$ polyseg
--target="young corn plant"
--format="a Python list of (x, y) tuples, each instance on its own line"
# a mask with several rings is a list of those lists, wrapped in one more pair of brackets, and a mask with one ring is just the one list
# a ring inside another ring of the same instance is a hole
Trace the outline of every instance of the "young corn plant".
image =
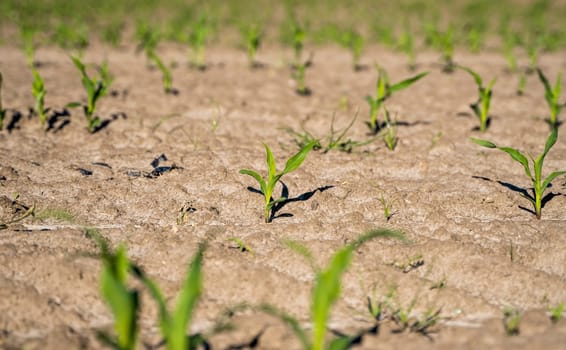
[(300, 341), (304, 350), (323, 350), (327, 349), (340, 350), (349, 348), (354, 341), (354, 337), (344, 336), (336, 338), (326, 345), (327, 324), (332, 306), (338, 301), (341, 291), (341, 279), (348, 268), (355, 250), (368, 241), (380, 237), (389, 237), (399, 239), (406, 238), (401, 232), (384, 229), (377, 229), (365, 233), (355, 241), (339, 250), (334, 254), (328, 266), (324, 269), (317, 266), (314, 261), (313, 255), (308, 248), (297, 242), (291, 241), (286, 242), (288, 246), (307, 260), (316, 272), (315, 284), (312, 291), (311, 300), (311, 314), (312, 328), (310, 338), (307, 333), (293, 317), (270, 305), (262, 305), (262, 310), (279, 318), (288, 325)]
[(105, 241), (99, 237), (95, 236), (95, 239), (99, 245), (102, 251), (103, 268), (101, 273), (100, 282), (100, 289), (103, 297), (109, 306), (114, 316), (114, 327), (116, 336), (103, 332), (99, 332), (99, 336), (102, 341), (113, 348), (121, 350), (132, 350), (136, 349), (139, 330), (137, 319), (140, 306), (139, 293), (137, 290), (129, 288), (127, 284), (127, 278), (132, 267), (126, 255), (126, 250), (124, 246), (120, 246), (115, 252), (112, 252)]
[(266, 152), (266, 162), (268, 171), (267, 176), (265, 179), (258, 173), (254, 171), (245, 169), (240, 170), (239, 173), (251, 176), (259, 183), (261, 192), (263, 194), (265, 202), (264, 209), (264, 219), (266, 223), (270, 223), (272, 219), (272, 210), (275, 205), (284, 201), (288, 198), (282, 197), (275, 199), (272, 197), (276, 184), (280, 181), (281, 177), (297, 169), (303, 162), (316, 143), (313, 141), (306, 145), (288, 160), (283, 171), (277, 173), (275, 159), (268, 145), (264, 144)]
[(158, 56), (154, 50), (147, 51), (148, 58), (155, 63), (158, 68), (162, 74), (162, 79), (164, 92), (168, 94), (169, 93), (173, 93), (176, 91), (172, 86), (172, 77), (171, 70), (167, 66), (167, 65), (163, 63), (162, 59)]
[(457, 67), (465, 71), (470, 74), (473, 78), (477, 86), (478, 90), (478, 101), (470, 105), (470, 107), (480, 122), (479, 130), (484, 133), (487, 129), (489, 124), (489, 111), (491, 103), (492, 93), (492, 89), (497, 79), (492, 79), (487, 86), (483, 86), (483, 81), (480, 75), (469, 68), (461, 66)]
[(205, 70), (207, 66), (206, 67), (205, 54), (205, 50), (207, 41), (211, 33), (211, 24), (207, 16), (203, 15), (194, 23), (191, 33), (189, 35), (189, 43), (191, 47), (191, 53), (190, 66), (199, 70)]
[(38, 71), (34, 68), (32, 68), (32, 71), (34, 78), (32, 85), (32, 92), (35, 99), (35, 112), (38, 114), (41, 126), (44, 127), (48, 119), (47, 113), (49, 109), (44, 107), (44, 99), (47, 92), (45, 88), (44, 82), (41, 76)]
[(0, 73), (0, 130), (4, 129), (3, 128), (4, 120), (7, 114), (7, 110), (3, 108), (2, 101), (2, 89), (3, 77), (1, 71)]
[(452, 73), (456, 67), (453, 60), (454, 50), (454, 45), (453, 30), (450, 26), (445, 33), (439, 33), (439, 37), (444, 65), (442, 70), (446, 73)]
[(199, 298), (202, 292), (202, 267), (206, 246), (201, 243), (187, 270), (185, 280), (178, 296), (175, 310), (171, 312), (167, 308), (167, 304), (166, 299), (157, 284), (146, 275), (137, 266), (133, 270), (134, 276), (140, 280), (148, 289), (150, 294), (158, 305), (159, 321), (160, 330), (165, 342), (166, 349), (171, 350), (188, 350), (197, 349), (203, 340), (199, 334), (188, 336), (186, 331)]
[(398, 41), (397, 45), (400, 51), (404, 53), (408, 59), (408, 67), (410, 71), (414, 71), (416, 68), (416, 58), (414, 44), (414, 37), (412, 33), (409, 29), (406, 29), (401, 35)]
[(241, 28), (241, 33), (247, 52), (249, 63), (251, 68), (256, 68), (260, 66), (256, 59), (256, 55), (259, 48), (262, 42), (263, 36), (263, 32), (260, 26), (256, 23), (250, 24)]
[(503, 319), (504, 329), (507, 335), (510, 336), (518, 335), (520, 332), (521, 313), (520, 310), (514, 308), (506, 307), (503, 313)]
[(545, 89), (545, 98), (550, 109), (550, 117), (548, 121), (551, 127), (553, 128), (557, 127), (560, 123), (558, 120), (558, 115), (563, 107), (566, 106), (566, 103), (561, 104), (559, 101), (561, 93), (561, 73), (557, 77), (556, 82), (554, 87), (551, 86), (548, 80), (542, 71), (542, 70), (537, 68), (537, 72), (540, 80), (543, 84)]
[(566, 174), (566, 171), (555, 171), (551, 173), (545, 178), (543, 179), (542, 173), (543, 163), (546, 156), (557, 140), (558, 134), (557, 128), (553, 128), (547, 139), (544, 151), (535, 159), (532, 155), (528, 154), (528, 155), (532, 162), (532, 169), (526, 156), (516, 149), (509, 147), (500, 147), (490, 141), (472, 138), (470, 140), (481, 146), (488, 148), (496, 148), (510, 155), (512, 159), (516, 161), (522, 165), (528, 178), (529, 178), (533, 187), (532, 189), (533, 195), (523, 194), (523, 196), (533, 204), (535, 211), (536, 218), (541, 219), (542, 204), (544, 199), (544, 193), (547, 188), (556, 177)]
[(90, 78), (82, 61), (77, 57), (72, 56), (71, 58), (74, 64), (80, 72), (82, 79), (82, 84), (87, 94), (87, 104), (85, 105), (77, 102), (68, 104), (69, 107), (82, 106), (87, 123), (87, 128), (90, 133), (94, 133), (102, 125), (102, 121), (99, 117), (95, 115), (96, 105), (100, 97), (102, 97), (106, 91), (106, 87), (102, 79), (96, 79)]
[(562, 318), (565, 310), (565, 303), (561, 303), (553, 307), (549, 307), (548, 310), (550, 314), (550, 318), (553, 324), (555, 324), (559, 322)]
[(366, 123), (372, 134), (377, 134), (384, 125), (379, 123), (377, 119), (378, 113), (383, 103), (395, 92), (405, 89), (419, 80), (428, 74), (428, 72), (424, 72), (402, 81), (391, 85), (389, 82), (387, 74), (383, 69), (378, 67), (378, 76), (375, 97), (370, 96), (366, 96), (366, 100), (370, 106), (370, 121)]
[(355, 71), (361, 71), (362, 67), (359, 62), (361, 57), (362, 51), (364, 47), (364, 38), (355, 29), (351, 29), (342, 33), (338, 38), (339, 44), (350, 51), (352, 55), (353, 69)]

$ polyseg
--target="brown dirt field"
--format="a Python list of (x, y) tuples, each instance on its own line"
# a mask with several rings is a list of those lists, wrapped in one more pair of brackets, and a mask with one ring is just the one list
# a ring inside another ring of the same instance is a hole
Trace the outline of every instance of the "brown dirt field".
[[(64, 209), (74, 214), (75, 221), (29, 218), (0, 231), (0, 348), (17, 349), (101, 348), (94, 331), (111, 327), (112, 317), (99, 292), (100, 261), (96, 258), (97, 246), (85, 235), (82, 225), (94, 226), (114, 244), (126, 243), (129, 255), (163, 286), (164, 293), (173, 301), (198, 242), (208, 240), (204, 269), (205, 289), (190, 331), (207, 331), (224, 309), (245, 301), (251, 304), (270, 303), (286, 310), (308, 327), (310, 295), (314, 274), (307, 263), (280, 242), (284, 239), (298, 240), (311, 249), (322, 265), (334, 251), (372, 227), (389, 227), (405, 231), (411, 243), (376, 239), (359, 249), (344, 280), (341, 300), (333, 309), (329, 327), (343, 332), (356, 332), (372, 326), (366, 310), (366, 297), (376, 294), (380, 299), (395, 285), (398, 302), (406, 306), (416, 298), (415, 318), (427, 310), (441, 308), (442, 320), (428, 337), (413, 333), (394, 333), (395, 324), (385, 321), (377, 335), (366, 335), (357, 349), (563, 349), (566, 342), (566, 319), (552, 325), (546, 309), (566, 301), (566, 177), (557, 178), (549, 190), (555, 195), (544, 207), (541, 221), (520, 207), (532, 208), (529, 202), (503, 183), (529, 187), (523, 169), (502, 152), (483, 149), (468, 140), (471, 135), (539, 154), (550, 129), (543, 119), (547, 112), (542, 86), (534, 74), (528, 77), (527, 92), (522, 98), (515, 95), (517, 77), (505, 72), (505, 60), (497, 53), (475, 55), (456, 53), (456, 61), (477, 70), (488, 79), (497, 77), (492, 105), (493, 122), (485, 136), (472, 129), (478, 124), (467, 106), (477, 97), (472, 79), (462, 71), (449, 75), (440, 72), (437, 53), (424, 53), (417, 57), (420, 70), (431, 74), (386, 102), (400, 122), (398, 148), (391, 153), (379, 140), (350, 154), (311, 152), (301, 168), (283, 178), (292, 198), (315, 190), (312, 196), (286, 204), (272, 224), (262, 223), (262, 197), (246, 189), (254, 180), (237, 172), (243, 168), (265, 170), (262, 142), (269, 143), (280, 166), (296, 149), (291, 136), (281, 128), (306, 129), (321, 137), (327, 134), (335, 111), (337, 128), (347, 125), (359, 106), (359, 116), (348, 136), (356, 140), (366, 139), (367, 94), (374, 94), (376, 71), (352, 72), (348, 52), (334, 47), (314, 48), (314, 66), (307, 71), (307, 84), (314, 93), (309, 97), (296, 96), (286, 62), (291, 53), (275, 46), (262, 49), (259, 58), (267, 68), (250, 71), (244, 53), (228, 48), (213, 48), (208, 51), (209, 70), (199, 72), (187, 69), (187, 49), (172, 45), (159, 50), (167, 62), (180, 62), (173, 72), (178, 96), (163, 94), (160, 72), (148, 69), (143, 55), (135, 55), (132, 47), (117, 49), (90, 48), (85, 54), (85, 61), (98, 63), (107, 57), (118, 96), (104, 96), (99, 105), (100, 116), (125, 113), (96, 134), (87, 133), (81, 111), (73, 109), (70, 124), (56, 132), (43, 133), (36, 118), (28, 119), (28, 107), (34, 106), (31, 91), (32, 76), (21, 51), (13, 47), (0, 47), (0, 70), (4, 75), (3, 101), (6, 108), (18, 110), (24, 115), (16, 130), (0, 132), (0, 185), (2, 222), (22, 214), (25, 206), (36, 205), (37, 210)], [(301, 345), (282, 322), (258, 312), (246, 311), (233, 316), (234, 329), (209, 338), (214, 350), (249, 342), (262, 330), (257, 349), (296, 349)], [(36, 52), (47, 88), (46, 105), (60, 112), (67, 102), (85, 99), (80, 79), (67, 54), (53, 47)], [(375, 46), (365, 52), (362, 62), (371, 66), (376, 61), (386, 68), (393, 82), (409, 76), (404, 57)], [(144, 342), (156, 344), (160, 340), (153, 303), (144, 292), (141, 337)], [(508, 306), (523, 310), (519, 336), (506, 336), (503, 325), (503, 308)], [(566, 140), (561, 136), (545, 162), (545, 173), (566, 167)], [(541, 56), (541, 67), (553, 78), (566, 67), (563, 53)], [(162, 153), (179, 168), (152, 179), (143, 175), (152, 171), (151, 161)], [(397, 266), (420, 254), (425, 265), (405, 272)], [(387, 223), (379, 200), (382, 194), (395, 213)], [(229, 239), (239, 237), (254, 250), (241, 253)], [(181, 208), (190, 208), (185, 223), (177, 224)], [(444, 279), (444, 289), (430, 289)], [(339, 106), (345, 96), (348, 107)], [(93, 172), (82, 176), (80, 168)]]

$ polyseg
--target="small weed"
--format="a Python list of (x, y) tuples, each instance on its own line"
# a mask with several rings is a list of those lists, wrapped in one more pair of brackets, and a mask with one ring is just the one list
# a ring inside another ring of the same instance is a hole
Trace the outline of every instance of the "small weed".
[(397, 83), (390, 85), (387, 74), (382, 68), (377, 67), (378, 73), (378, 80), (377, 80), (375, 97), (370, 96), (366, 96), (366, 100), (370, 106), (370, 121), (366, 123), (373, 134), (377, 134), (383, 125), (378, 124), (377, 116), (382, 104), (395, 92), (405, 89), (419, 80), (428, 74), (428, 72), (421, 73), (417, 75)]
[(315, 142), (310, 142), (288, 160), (283, 171), (277, 173), (275, 160), (271, 151), (267, 144), (264, 144), (266, 152), (266, 160), (268, 172), (266, 179), (262, 178), (257, 172), (251, 170), (243, 169), (239, 171), (242, 174), (252, 176), (260, 185), (261, 192), (264, 196), (265, 201), (264, 212), (264, 218), (266, 223), (271, 222), (272, 212), (272, 208), (278, 203), (284, 202), (288, 198), (282, 197), (275, 199), (272, 197), (273, 191), (276, 185), (280, 180), (282, 176), (296, 170), (303, 162), (308, 154), (315, 145)]
[(332, 305), (339, 299), (341, 290), (341, 278), (349, 266), (355, 250), (369, 240), (380, 237), (389, 237), (399, 239), (404, 239), (404, 235), (397, 231), (378, 229), (365, 233), (354, 242), (347, 245), (335, 253), (326, 269), (322, 269), (315, 264), (312, 252), (298, 242), (290, 241), (287, 245), (296, 252), (307, 259), (316, 272), (315, 284), (312, 291), (311, 302), (311, 312), (312, 330), (309, 338), (306, 331), (301, 327), (298, 321), (291, 316), (270, 305), (262, 305), (262, 310), (279, 318), (288, 325), (301, 342), (302, 348), (306, 350), (341, 349), (346, 349), (352, 344), (353, 338), (346, 336), (342, 336), (333, 340), (326, 346), (327, 323)]
[(44, 127), (46, 123), (48, 118), (47, 113), (49, 109), (44, 108), (44, 99), (47, 92), (45, 88), (44, 82), (41, 76), (38, 71), (34, 68), (32, 68), (32, 71), (34, 78), (32, 85), (32, 92), (35, 99), (35, 106), (34, 111), (38, 114), (41, 126)]
[[(13, 219), (9, 220), (5, 222), (0, 222), (0, 230), (7, 229), (10, 224), (16, 223), (30, 216), (35, 216), (35, 205), (33, 205), (27, 209), (22, 215)], [(15, 197), (14, 201), (17, 199)]]
[(561, 73), (557, 77), (556, 82), (554, 87), (551, 86), (548, 80), (542, 71), (542, 70), (537, 68), (537, 72), (540, 80), (543, 84), (545, 89), (545, 98), (550, 109), (550, 117), (548, 122), (553, 129), (559, 125), (558, 119), (558, 115), (560, 111), (566, 104), (561, 104), (559, 101), (561, 93)]
[(242, 27), (241, 32), (242, 37), (247, 50), (248, 59), (249, 61), (250, 67), (254, 68), (259, 66), (256, 60), (256, 55), (258, 50), (261, 45), (263, 37), (263, 32), (261, 28), (257, 23), (253, 23)]
[(557, 177), (566, 174), (566, 171), (557, 171), (550, 173), (543, 181), (542, 174), (542, 169), (544, 160), (547, 154), (556, 142), (558, 136), (558, 132), (557, 128), (553, 128), (546, 141), (544, 152), (535, 159), (532, 155), (528, 154), (533, 164), (533, 170), (531, 171), (527, 157), (516, 149), (508, 147), (500, 147), (489, 141), (479, 139), (471, 138), (471, 141), (481, 146), (488, 148), (496, 148), (510, 155), (512, 159), (521, 164), (524, 168), (526, 174), (531, 181), (533, 194), (532, 196), (524, 192), (523, 197), (529, 200), (534, 206), (537, 219), (541, 218), (542, 205), (544, 192), (553, 180)]
[(555, 324), (559, 322), (562, 318), (564, 314), (565, 308), (565, 303), (561, 303), (556, 306), (552, 307), (549, 307), (550, 317), (551, 321)]
[(483, 81), (480, 75), (474, 71), (469, 68), (461, 66), (457, 67), (469, 73), (473, 77), (478, 89), (478, 101), (470, 105), (470, 107), (478, 118), (480, 122), (479, 130), (482, 132), (486, 131), (489, 124), (489, 111), (491, 103), (492, 92), (492, 88), (496, 80), (492, 79), (487, 86), (483, 86)]
[(95, 115), (96, 108), (96, 104), (100, 98), (106, 93), (106, 87), (102, 79), (94, 79), (90, 78), (86, 71), (86, 67), (78, 57), (72, 56), (71, 58), (74, 64), (80, 72), (82, 79), (82, 84), (87, 94), (87, 104), (85, 105), (76, 102), (66, 105), (69, 107), (73, 107), (82, 106), (87, 122), (87, 128), (90, 133), (94, 133), (102, 125), (102, 121), (99, 117)]
[(518, 335), (520, 330), (519, 329), (520, 324), (521, 320), (521, 315), (520, 310), (508, 307), (504, 309), (503, 321), (505, 333), (509, 336)]
[(357, 117), (357, 111), (356, 114), (350, 123), (343, 129), (339, 131), (334, 129), (335, 118), (335, 114), (333, 114), (330, 130), (325, 143), (323, 143), (312, 134), (304, 129), (302, 133), (289, 128), (285, 130), (295, 138), (295, 143), (301, 148), (310, 143), (314, 142), (313, 150), (322, 150), (322, 153), (327, 153), (332, 150), (336, 149), (343, 152), (350, 153), (356, 148), (364, 146), (374, 141), (374, 138), (364, 141), (355, 141), (351, 139), (346, 139), (346, 134), (352, 127)]
[(431, 142), (430, 149), (434, 148), (442, 138), (443, 134), (441, 131), (439, 131), (433, 135), (431, 139)]

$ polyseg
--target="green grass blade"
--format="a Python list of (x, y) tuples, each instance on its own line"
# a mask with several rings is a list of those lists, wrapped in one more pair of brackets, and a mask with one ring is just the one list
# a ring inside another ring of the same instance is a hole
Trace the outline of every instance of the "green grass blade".
[(542, 194), (554, 179), (559, 176), (566, 174), (566, 171), (555, 171), (548, 175), (544, 181), (541, 187), (541, 194)]
[(393, 85), (389, 87), (389, 92), (392, 93), (406, 88), (413, 84), (430, 73), (427, 72), (422, 73), (415, 76), (402, 81)]
[(304, 350), (311, 350), (311, 345), (305, 332), (301, 327), (296, 319), (281, 310), (278, 309), (273, 306), (267, 304), (263, 304), (258, 308), (262, 311), (270, 315), (274, 316), (278, 318), (289, 326), (293, 332), (299, 339), (302, 345)]
[(266, 192), (266, 183), (264, 179), (256, 172), (251, 170), (246, 169), (242, 169), (238, 172), (241, 174), (243, 174), (251, 176), (259, 183), (262, 193), (265, 194)]
[(286, 174), (296, 169), (302, 164), (305, 159), (307, 155), (311, 150), (317, 143), (317, 141), (312, 141), (306, 145), (296, 154), (288, 160), (283, 171), (283, 172), (280, 173), (281, 175)]
[(489, 141), (475, 138), (470, 137), (470, 140), (475, 143), (483, 147), (490, 148), (497, 148), (497, 146), (493, 143)]
[(532, 180), (534, 180), (530, 170), (528, 160), (522, 153), (517, 150), (513, 148), (507, 147), (498, 147), (498, 149), (510, 155), (512, 159), (522, 164), (525, 170), (526, 175)]
[(353, 342), (358, 337), (346, 336), (342, 336), (338, 338), (331, 341), (331, 342), (327, 348), (329, 350), (345, 350), (351, 347)]
[(167, 348), (171, 350), (186, 350), (188, 338), (186, 334), (187, 326), (190, 320), (197, 302), (202, 292), (202, 268), (204, 253), (206, 246), (201, 244), (187, 271), (187, 275), (180, 294), (178, 298), (176, 308), (172, 316), (172, 320), (170, 332), (167, 341)]

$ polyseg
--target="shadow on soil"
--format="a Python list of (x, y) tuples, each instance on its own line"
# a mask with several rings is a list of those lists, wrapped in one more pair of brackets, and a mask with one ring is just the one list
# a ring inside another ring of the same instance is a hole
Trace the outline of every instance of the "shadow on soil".
[[(288, 188), (285, 183), (281, 182), (282, 185), (281, 198), (287, 198), (279, 203), (273, 206), (271, 214), (270, 221), (274, 220), (278, 218), (287, 217), (293, 217), (293, 214), (289, 213), (282, 213), (278, 214), (278, 212), (282, 210), (284, 206), (292, 202), (305, 201), (309, 200), (316, 192), (323, 192), (334, 187), (331, 185), (319, 187), (313, 190), (306, 192), (295, 197), (290, 198)], [(246, 189), (252, 193), (264, 194), (259, 190), (250, 186)]]
[[(472, 176), (472, 178), (478, 179), (491, 182), (496, 182), (500, 185), (514, 192), (518, 193), (522, 196), (530, 200), (534, 201), (534, 195), (529, 194), (529, 190), (534, 191), (532, 188), (528, 188), (528, 189), (516, 186), (512, 184), (505, 182), (499, 180), (495, 181), (489, 178), (480, 176)], [(546, 204), (556, 196), (560, 196), (561, 194), (551, 192), (543, 196), (541, 203), (541, 208), (544, 208)], [(534, 215), (536, 215), (535, 211), (531, 209), (519, 205), (518, 207), (523, 210), (528, 212)], [(549, 184), (548, 188), (552, 187), (552, 184)]]

